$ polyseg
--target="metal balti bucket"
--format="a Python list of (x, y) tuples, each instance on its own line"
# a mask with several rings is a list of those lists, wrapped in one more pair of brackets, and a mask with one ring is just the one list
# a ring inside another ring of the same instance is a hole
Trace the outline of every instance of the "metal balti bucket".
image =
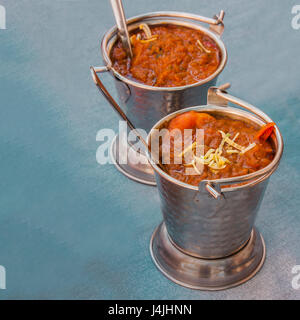
[[(104, 72), (109, 72), (113, 77), (120, 101), (125, 114), (129, 117), (137, 128), (143, 129), (148, 132), (156, 122), (168, 114), (183, 108), (195, 105), (206, 104), (208, 87), (215, 85), (218, 76), (225, 67), (227, 60), (227, 52), (224, 43), (220, 40), (224, 29), (223, 19), (225, 14), (223, 10), (218, 15), (213, 18), (209, 18), (187, 13), (173, 12), (156, 12), (145, 14), (132, 18), (127, 21), (129, 31), (137, 29), (140, 23), (144, 22), (150, 25), (165, 24), (171, 24), (180, 25), (201, 30), (215, 40), (221, 51), (222, 55), (222, 59), (219, 67), (214, 74), (207, 78), (194, 84), (178, 87), (156, 87), (150, 86), (128, 79), (117, 72), (112, 66), (110, 58), (110, 52), (117, 38), (117, 30), (115, 26), (107, 32), (102, 39), (101, 48), (103, 59), (105, 65), (101, 67), (91, 67), (93, 77), (94, 81), (105, 97), (110, 103), (116, 103), (97, 75)], [(128, 140), (125, 144), (123, 139), (119, 139), (120, 137), (116, 136), (111, 146), (111, 156), (118, 170), (133, 180), (150, 185), (155, 185), (154, 173), (145, 156), (143, 150), (137, 151)], [(128, 154), (130, 148), (132, 157), (127, 157), (126, 163), (119, 159), (121, 154)], [(202, 26), (197, 22), (201, 22), (209, 24), (209, 29)], [(136, 162), (134, 157), (143, 158), (142, 162)]]
[[(109, 72), (114, 77), (115, 83), (120, 100), (125, 112), (130, 118), (137, 128), (145, 129), (148, 132), (157, 121), (168, 114), (177, 110), (193, 105), (206, 103), (207, 92), (209, 87), (215, 85), (218, 76), (225, 67), (227, 60), (227, 54), (225, 46), (221, 39), (224, 28), (223, 21), (224, 13), (223, 11), (213, 19), (187, 13), (173, 12), (156, 12), (140, 15), (127, 20), (129, 32), (136, 29), (142, 22), (151, 25), (168, 24), (172, 24), (184, 26), (200, 30), (212, 38), (216, 42), (220, 49), (222, 54), (222, 60), (216, 72), (206, 79), (193, 84), (180, 87), (155, 87), (146, 85), (129, 79), (123, 76), (113, 68), (110, 58), (110, 53), (113, 46), (117, 39), (117, 31), (116, 27), (111, 28), (103, 37), (101, 45), (101, 50), (105, 66), (94, 68), (96, 73)], [(198, 22), (204, 22), (210, 25), (209, 29), (202, 26)]]
[[(205, 259), (212, 259), (225, 257), (233, 254), (243, 247), (249, 239), (253, 228), (256, 215), (258, 211), (270, 176), (277, 169), (283, 150), (283, 140), (277, 125), (271, 137), (276, 154), (272, 162), (266, 167), (256, 172), (238, 177), (207, 181), (202, 181), (198, 187), (184, 183), (171, 177), (158, 166), (148, 151), (148, 159), (155, 171), (155, 175), (160, 197), (163, 216), (168, 235), (172, 243), (179, 249), (185, 253), (192, 256)], [(191, 110), (198, 110), (212, 114), (222, 115), (252, 123), (257, 126), (273, 121), (259, 109), (217, 88), (210, 88), (208, 94), (208, 105), (193, 107), (173, 113), (159, 121), (148, 134), (148, 145), (155, 129), (161, 128), (165, 122), (179, 114)], [(228, 100), (246, 109), (251, 112), (227, 106)]]

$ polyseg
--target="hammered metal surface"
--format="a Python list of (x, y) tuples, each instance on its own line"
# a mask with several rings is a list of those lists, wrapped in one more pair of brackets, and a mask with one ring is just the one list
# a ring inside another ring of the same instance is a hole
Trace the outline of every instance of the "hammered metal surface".
[(184, 108), (196, 105), (206, 105), (208, 88), (215, 85), (217, 80), (217, 77), (206, 83), (195, 87), (187, 87), (186, 89), (170, 91), (154, 91), (127, 84), (114, 77), (115, 81), (115, 85), (124, 111), (136, 128), (145, 129), (148, 133), (155, 123), (170, 113), (171, 113)]
[(209, 258), (215, 258), (227, 256), (235, 252), (249, 239), (251, 231), (253, 227), (255, 218), (265, 191), (268, 179), (267, 179), (256, 185), (229, 192), (224, 192), (222, 197), (218, 201), (205, 191), (202, 192), (188, 189), (171, 182), (155, 172), (158, 189), (161, 200), (161, 208), (168, 233), (171, 239), (176, 245), (189, 254), (200, 257)]
[[(276, 127), (276, 133), (272, 137), (276, 151), (273, 160), (270, 165), (261, 170), (247, 176), (230, 178), (234, 180), (221, 179), (214, 181), (219, 194), (215, 197), (207, 189), (208, 182), (203, 180), (198, 187), (192, 186), (170, 177), (167, 173), (154, 163), (149, 152), (148, 155), (149, 159), (154, 169), (161, 202), (161, 208), (168, 233), (172, 242), (181, 250), (190, 255), (203, 258), (220, 258), (231, 255), (241, 249), (249, 239), (269, 178), (276, 169), (283, 153), (283, 141), (279, 131)], [(259, 124), (260, 120), (249, 113), (236, 108), (211, 106), (206, 107), (200, 106), (184, 110), (196, 110), (200, 108), (210, 113), (215, 111), (221, 115), (230, 115), (231, 119), (239, 118), (248, 123)], [(168, 116), (157, 123), (153, 129), (161, 127), (179, 112)], [(153, 131), (148, 136), (149, 142)], [(268, 119), (261, 118), (267, 123)]]

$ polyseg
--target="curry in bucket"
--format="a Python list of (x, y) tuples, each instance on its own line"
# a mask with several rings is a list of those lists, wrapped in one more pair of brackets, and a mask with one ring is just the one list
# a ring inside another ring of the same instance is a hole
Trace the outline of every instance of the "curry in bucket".
[(112, 48), (111, 55), (112, 65), (114, 69), (122, 75), (128, 78), (150, 86), (161, 87), (175, 87), (189, 85), (200, 81), (207, 78), (217, 70), (220, 64), (222, 56), (220, 49), (214, 40), (204, 33), (199, 30), (170, 24), (153, 26), (150, 27), (146, 24), (141, 24), (138, 31), (133, 34), (130, 38), (132, 46), (133, 58), (129, 58), (119, 39)]
[[(176, 135), (170, 134), (169, 139), (170, 162), (164, 165), (164, 170), (171, 176), (183, 182), (197, 186), (202, 179), (210, 180), (240, 176), (257, 171), (265, 167), (273, 160), (275, 153), (269, 138), (274, 129), (274, 123), (267, 124), (259, 129), (250, 124), (240, 120), (236, 120), (225, 117), (213, 116), (205, 112), (188, 111), (177, 116), (168, 122), (164, 127), (171, 133), (175, 130), (182, 133), (186, 129), (192, 129), (191, 140), (187, 146), (182, 147), (182, 139), (179, 143), (180, 148), (177, 149), (176, 142)], [(203, 145), (197, 145), (196, 136), (196, 129), (203, 129)], [(175, 156), (183, 158), (179, 163), (174, 161)], [(199, 156), (196, 152), (197, 147), (202, 150)], [(162, 149), (164, 143), (162, 139), (160, 154), (162, 154)], [(187, 168), (191, 169), (190, 174), (186, 174)]]

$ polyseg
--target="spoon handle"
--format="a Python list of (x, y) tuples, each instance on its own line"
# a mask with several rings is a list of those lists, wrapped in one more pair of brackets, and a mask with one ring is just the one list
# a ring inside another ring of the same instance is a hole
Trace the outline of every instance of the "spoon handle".
[(129, 34), (126, 21), (123, 7), (122, 2), (122, 0), (110, 0), (113, 11), (115, 18), (117, 26), (122, 43), (129, 57), (131, 58), (133, 57)]

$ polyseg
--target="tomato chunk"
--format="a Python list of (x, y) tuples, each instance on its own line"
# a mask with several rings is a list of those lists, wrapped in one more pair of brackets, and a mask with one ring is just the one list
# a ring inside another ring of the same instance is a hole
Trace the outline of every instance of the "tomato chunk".
[(172, 119), (169, 124), (169, 130), (179, 129), (180, 130), (198, 128), (202, 128), (203, 126), (204, 125), (208, 123), (215, 122), (216, 120), (215, 118), (206, 113), (201, 113), (194, 111), (191, 111), (184, 113)]
[(198, 129), (202, 128), (205, 124), (212, 123), (216, 122), (216, 119), (212, 116), (206, 113), (197, 113), (196, 126)]
[(179, 115), (171, 120), (169, 124), (169, 130), (180, 129), (178, 130), (190, 129), (194, 128), (196, 126), (197, 112), (193, 111), (190, 111)]

